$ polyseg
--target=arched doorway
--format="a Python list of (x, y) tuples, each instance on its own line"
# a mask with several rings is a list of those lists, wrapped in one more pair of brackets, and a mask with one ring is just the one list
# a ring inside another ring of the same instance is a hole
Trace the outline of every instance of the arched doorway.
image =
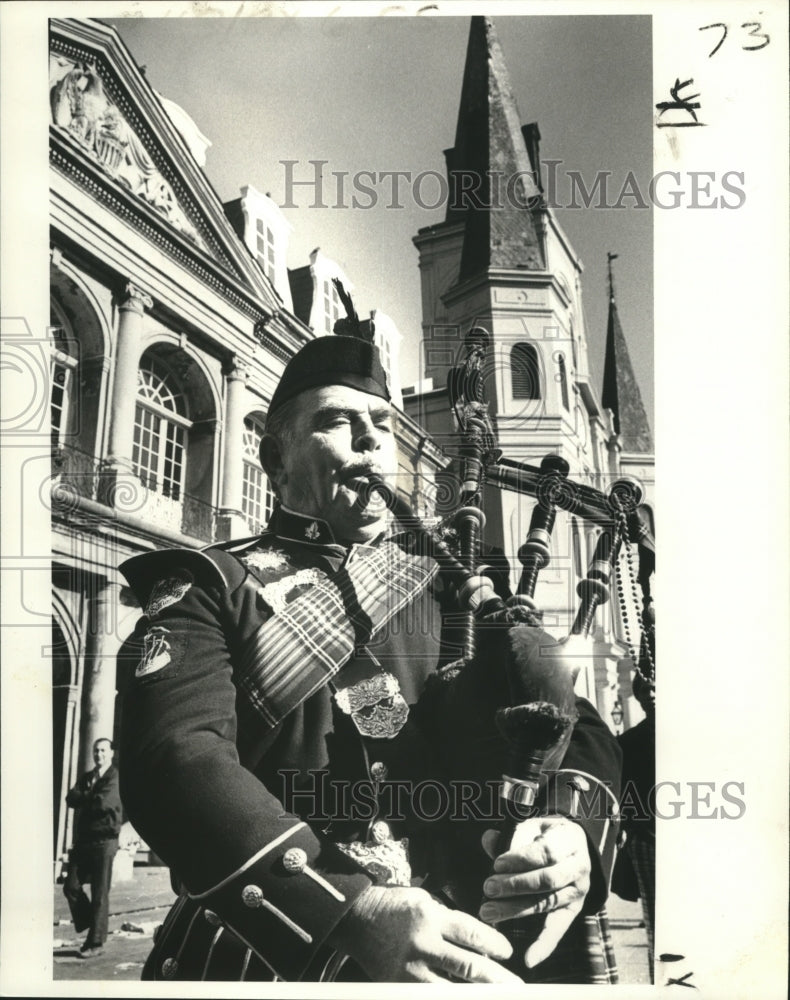
[(70, 782), (70, 764), (75, 705), (73, 677), (75, 673), (73, 660), (66, 637), (58, 621), (53, 616), (51, 624), (52, 712), (53, 737), (52, 750), (53, 838), (53, 856), (57, 861), (68, 849), (67, 810), (64, 797)]

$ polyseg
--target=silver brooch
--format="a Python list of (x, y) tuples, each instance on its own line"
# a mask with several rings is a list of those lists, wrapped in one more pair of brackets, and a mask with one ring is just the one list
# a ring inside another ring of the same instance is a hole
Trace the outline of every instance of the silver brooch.
[(389, 673), (380, 673), (371, 678), (362, 680), (355, 684), (336, 692), (334, 697), (338, 706), (345, 714), (350, 715), (361, 735), (376, 738), (392, 739), (399, 733), (408, 718), (409, 708), (400, 690), (397, 678)]

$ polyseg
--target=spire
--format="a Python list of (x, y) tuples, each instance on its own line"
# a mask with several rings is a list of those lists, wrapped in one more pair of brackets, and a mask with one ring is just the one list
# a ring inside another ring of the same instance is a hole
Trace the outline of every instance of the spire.
[(613, 411), (615, 433), (620, 435), (623, 451), (633, 453), (652, 453), (654, 449), (653, 440), (638, 384), (636, 380), (616, 307), (612, 262), (619, 255), (607, 252), (609, 295), (609, 311), (602, 394), (602, 406)]
[[(492, 22), (487, 16), (473, 16), (471, 22), (454, 148), (445, 151), (451, 192), (447, 215), (448, 221), (465, 221), (465, 232), (459, 276), (462, 280), (490, 267), (542, 270), (545, 266), (542, 246), (536, 230), (534, 212), (541, 211), (534, 206), (540, 197), (503, 56)], [(538, 158), (535, 136), (533, 155)]]

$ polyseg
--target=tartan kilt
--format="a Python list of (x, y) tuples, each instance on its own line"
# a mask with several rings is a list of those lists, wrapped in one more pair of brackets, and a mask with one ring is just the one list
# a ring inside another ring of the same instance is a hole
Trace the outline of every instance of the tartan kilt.
[(526, 918), (513, 922), (512, 926), (500, 924), (497, 929), (501, 931), (513, 945), (513, 955), (509, 961), (503, 964), (527, 983), (540, 984), (607, 984), (616, 981), (616, 968), (612, 968), (607, 959), (599, 916), (579, 915), (573, 922), (553, 953), (532, 970), (524, 966), (523, 957), (527, 948), (536, 938), (543, 920), (542, 916)]

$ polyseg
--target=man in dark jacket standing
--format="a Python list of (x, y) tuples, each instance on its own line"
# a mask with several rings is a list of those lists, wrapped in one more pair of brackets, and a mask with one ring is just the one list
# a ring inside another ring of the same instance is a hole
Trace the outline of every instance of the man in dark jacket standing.
[[(69, 905), (76, 932), (88, 929), (88, 934), (80, 950), (81, 957), (90, 958), (101, 953), (108, 931), (109, 899), (113, 861), (118, 847), (122, 816), (118, 772), (112, 763), (113, 745), (108, 738), (100, 738), (93, 744), (94, 769), (83, 774), (66, 797), (67, 804), (78, 811), (74, 844), (70, 853), (69, 869), (63, 891)], [(90, 900), (82, 887), (88, 882), (91, 886)]]

